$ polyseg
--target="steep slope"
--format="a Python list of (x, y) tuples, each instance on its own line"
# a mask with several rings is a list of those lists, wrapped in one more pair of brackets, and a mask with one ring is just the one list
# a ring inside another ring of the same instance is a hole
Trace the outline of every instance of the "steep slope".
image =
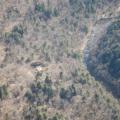
[[(93, 31), (97, 30), (102, 31), (99, 27), (94, 26), (98, 21), (101, 17), (102, 19), (104, 11), (108, 17), (110, 14), (115, 15), (114, 10), (116, 4), (117, 6), (120, 0), (106, 0), (102, 1), (98, 0), (58, 0), (54, 1), (46, 0), (22, 0), (18, 1), (12, 0), (2, 0), (0, 3), (0, 50), (1, 48), (0, 54), (1, 56), (0, 61), (0, 120), (89, 120), (120, 120), (120, 107), (119, 103), (111, 94), (107, 92), (105, 88), (91, 76), (84, 65), (83, 60), (83, 51)], [(97, 32), (96, 33), (97, 36), (101, 35), (101, 33)], [(108, 12), (106, 12), (106, 8)], [(103, 28), (106, 26), (102, 26)], [(112, 8), (109, 10), (107, 9)]]
[[(102, 80), (108, 87), (108, 89), (112, 90), (113, 94), (118, 97), (119, 97), (119, 80), (120, 74), (119, 69), (120, 71), (119, 60), (119, 41), (120, 37), (119, 36), (119, 28), (120, 30), (119, 23), (120, 25), (119, 18), (118, 20), (113, 22), (106, 28), (106, 32), (101, 36), (103, 37), (97, 38), (96, 47), (91, 48), (89, 45), (90, 49), (89, 54), (87, 61), (89, 59), (88, 63), (88, 67), (93, 75), (95, 75), (95, 76), (98, 80)], [(94, 68), (96, 69), (93, 69)]]

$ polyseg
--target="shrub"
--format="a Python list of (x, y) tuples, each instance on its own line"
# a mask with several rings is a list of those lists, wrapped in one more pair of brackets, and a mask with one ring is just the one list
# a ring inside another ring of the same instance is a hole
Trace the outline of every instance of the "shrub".
[(4, 86), (0, 86), (0, 98), (1, 100), (5, 99), (8, 95), (8, 93), (7, 86), (3, 85)]
[(41, 3), (37, 4), (36, 3), (35, 10), (37, 12), (45, 12), (45, 7), (44, 3), (40, 4)]
[(71, 87), (70, 85), (68, 89), (61, 88), (60, 92), (60, 96), (62, 99), (66, 99), (69, 100), (74, 96), (76, 95), (76, 91), (74, 85), (71, 85)]
[(50, 19), (51, 15), (51, 13), (52, 13), (50, 9), (46, 9), (44, 3), (39, 3), (35, 5), (35, 12), (40, 13), (41, 13), (39, 16), (40, 20), (42, 17), (42, 19), (46, 21), (46, 20)]
[(81, 76), (79, 82), (83, 85), (87, 83), (86, 79), (85, 78)]
[(65, 120), (61, 114), (56, 113), (53, 117), (48, 119), (49, 120)]
[(23, 26), (22, 25), (18, 25), (14, 27), (12, 31), (8, 34), (6, 34), (6, 42), (9, 43), (16, 43), (16, 44), (20, 43), (21, 39), (23, 38), (24, 30)]
[(6, 10), (6, 14), (3, 16), (8, 19), (15, 20), (18, 16), (19, 18), (20, 14), (19, 10), (15, 7), (10, 7)]
[(88, 27), (86, 25), (82, 27), (84, 28), (81, 29), (81, 31), (87, 34), (88, 32)]
[(53, 16), (57, 17), (59, 14), (58, 10), (55, 8), (54, 7)]
[(45, 113), (38, 113), (37, 116), (37, 120), (47, 120), (47, 117)]
[(42, 89), (44, 94), (48, 96), (48, 99), (52, 97), (53, 95), (53, 91), (51, 86), (44, 84), (43, 88)]
[(46, 76), (46, 80), (43, 82), (38, 81), (35, 83), (31, 85), (30, 90), (31, 91), (27, 91), (25, 95), (27, 97), (28, 101), (32, 102), (32, 103), (36, 102), (37, 104), (40, 103), (42, 104), (44, 100), (45, 101), (48, 102), (53, 96), (54, 95), (54, 91), (52, 87), (52, 83), (50, 79), (47, 77)]
[(63, 100), (64, 98), (65, 100), (66, 96), (67, 91), (63, 88), (61, 88), (60, 92), (60, 96)]
[(51, 16), (51, 11), (50, 10), (46, 10), (45, 12), (44, 10), (44, 14), (47, 19), (49, 19)]

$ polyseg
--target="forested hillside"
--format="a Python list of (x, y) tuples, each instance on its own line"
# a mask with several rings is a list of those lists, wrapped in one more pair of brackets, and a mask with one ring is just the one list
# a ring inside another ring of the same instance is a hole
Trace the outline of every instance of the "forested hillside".
[(120, 37), (119, 34), (120, 24), (119, 20), (120, 10), (120, 0), (0, 0), (0, 120), (120, 120), (120, 107), (119, 98), (113, 97), (119, 95), (118, 91), (120, 75), (120, 61), (119, 59), (120, 55), (119, 42)]
[(98, 42), (98, 43), (97, 47), (93, 50), (91, 50), (91, 55), (89, 55), (89, 58), (88, 67), (93, 75), (95, 75), (97, 79), (102, 80), (108, 87), (108, 89), (112, 90), (113, 94), (118, 97), (120, 96), (120, 92), (119, 94), (120, 88), (119, 89), (120, 85), (119, 83), (120, 75), (120, 34), (119, 36), (120, 30), (120, 21), (118, 20), (119, 21), (112, 22), (108, 27), (105, 34), (102, 36)]

